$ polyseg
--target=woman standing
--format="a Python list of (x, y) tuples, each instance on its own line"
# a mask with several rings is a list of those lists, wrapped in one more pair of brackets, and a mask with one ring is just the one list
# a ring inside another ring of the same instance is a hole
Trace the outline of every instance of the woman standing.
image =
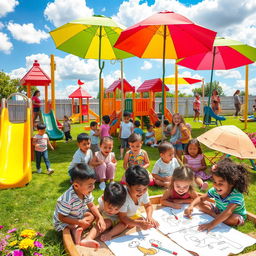
[(211, 101), (211, 106), (215, 114), (218, 115), (220, 111), (220, 98), (218, 94), (218, 92), (215, 88), (212, 92)]
[(234, 100), (234, 105), (236, 110), (235, 115), (236, 116), (238, 116), (239, 111), (240, 113), (241, 105), (241, 101), (239, 96), (240, 92), (240, 90), (236, 90), (236, 91), (233, 96)]
[(33, 109), (33, 127), (36, 128), (36, 124), (35, 122), (38, 116), (40, 120), (40, 124), (41, 123), (43, 122), (41, 110), (40, 108), (43, 104), (42, 105), (40, 98), (39, 100), (40, 92), (39, 90), (36, 90), (33, 95), (32, 99)]

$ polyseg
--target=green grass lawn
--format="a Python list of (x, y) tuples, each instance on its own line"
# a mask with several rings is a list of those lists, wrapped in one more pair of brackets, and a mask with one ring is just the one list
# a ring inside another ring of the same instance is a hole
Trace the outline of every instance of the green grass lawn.
[[(52, 166), (55, 172), (52, 176), (48, 176), (45, 171), (43, 174), (33, 173), (33, 178), (30, 184), (23, 188), (3, 190), (0, 191), (0, 225), (4, 225), (5, 229), (18, 228), (32, 228), (37, 231), (45, 234), (43, 240), (45, 247), (42, 254), (50, 256), (65, 255), (64, 249), (62, 244), (61, 235), (54, 231), (52, 223), (52, 218), (57, 198), (68, 189), (70, 185), (67, 173), (67, 169), (73, 155), (77, 148), (76, 142), (66, 143), (62, 141), (57, 143), (57, 147), (55, 151), (49, 152), (49, 156)], [(249, 195), (245, 195), (246, 206), (248, 211), (256, 214), (256, 174), (251, 174), (251, 180), (250, 184)], [(151, 171), (155, 162), (159, 157), (158, 150), (154, 148), (144, 147), (148, 152), (150, 160), (150, 166), (149, 170)], [(201, 124), (192, 122), (192, 117), (185, 120), (190, 123), (193, 129), (192, 134), (194, 138), (206, 131), (204, 128), (201, 128)], [(238, 229), (245, 233), (251, 233), (255, 232), (255, 225), (247, 220), (245, 225)], [(235, 125), (243, 130), (244, 124), (233, 117), (228, 117), (224, 124), (227, 125)], [(77, 135), (83, 131), (83, 125), (72, 125), (72, 135), (75, 139)], [(123, 174), (122, 162), (120, 159), (117, 166), (116, 179), (118, 182)], [(161, 194), (163, 190), (156, 187), (149, 188), (149, 195), (154, 195)], [(98, 197), (102, 194), (97, 185), (93, 193), (96, 203)], [(248, 132), (256, 132), (256, 123), (248, 123)], [(119, 154), (118, 147), (119, 143), (115, 137), (115, 144), (114, 151), (118, 158)], [(203, 150), (206, 155), (211, 155), (215, 152), (203, 146)], [(256, 245), (245, 250), (251, 251), (256, 249)], [(35, 161), (32, 164), (33, 171), (35, 171)], [(45, 167), (43, 163), (43, 171)]]

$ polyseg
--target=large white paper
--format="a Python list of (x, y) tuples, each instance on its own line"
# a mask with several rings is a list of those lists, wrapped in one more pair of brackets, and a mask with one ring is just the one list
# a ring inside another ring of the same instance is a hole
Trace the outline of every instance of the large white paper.
[(148, 229), (150, 230), (145, 230), (120, 237), (114, 239), (106, 242), (107, 245), (112, 252), (117, 256), (142, 256), (155, 255), (159, 256), (174, 255), (156, 248), (151, 245), (152, 243), (157, 244), (162, 247), (174, 252), (177, 252), (177, 256), (191, 256), (191, 254), (185, 250), (155, 229)]

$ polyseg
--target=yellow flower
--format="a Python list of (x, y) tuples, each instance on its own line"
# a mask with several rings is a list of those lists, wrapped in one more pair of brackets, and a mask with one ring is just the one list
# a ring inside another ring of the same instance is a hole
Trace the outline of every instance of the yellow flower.
[(13, 241), (9, 244), (10, 247), (11, 245), (11, 247), (16, 245), (18, 242), (17, 240)]
[(31, 229), (26, 229), (22, 231), (20, 236), (23, 237), (31, 238), (31, 239), (35, 237), (37, 233), (33, 230)]
[(21, 240), (19, 244), (19, 249), (28, 249), (29, 247), (32, 248), (34, 247), (34, 240), (33, 240), (29, 238), (24, 238), (26, 239)]

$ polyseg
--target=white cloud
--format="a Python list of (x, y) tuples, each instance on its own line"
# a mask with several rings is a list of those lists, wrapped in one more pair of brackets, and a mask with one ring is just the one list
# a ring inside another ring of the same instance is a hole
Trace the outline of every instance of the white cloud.
[(10, 23), (12, 22), (8, 23), (7, 28), (11, 33), (13, 37), (17, 40), (25, 42), (29, 44), (33, 44), (34, 43), (39, 44), (41, 40), (46, 39), (50, 37), (50, 35), (44, 31), (40, 30), (36, 30), (34, 27), (34, 24), (30, 23), (21, 25), (16, 23)]
[(105, 12), (106, 10), (106, 8), (104, 6), (101, 10), (101, 12)]
[[(116, 70), (109, 73), (105, 76), (104, 74), (104, 87), (107, 88), (115, 81), (121, 78), (121, 73), (120, 69), (118, 70)], [(125, 75), (122, 76), (125, 78)]]
[(3, 29), (5, 25), (1, 22), (0, 23), (0, 30), (2, 30)]
[(8, 38), (7, 34), (0, 32), (0, 51), (4, 52), (6, 54), (10, 54), (11, 51), (13, 47), (13, 45), (10, 41), (9, 36)]
[(226, 79), (231, 79), (229, 78), (236, 79), (241, 79), (241, 73), (237, 70), (216, 70), (215, 72), (216, 76), (225, 78)]
[(148, 70), (152, 68), (152, 63), (148, 61), (144, 61), (143, 66), (142, 65), (140, 69), (143, 70)]
[(27, 70), (24, 68), (17, 68), (19, 69), (15, 69), (10, 72), (12, 73), (9, 73), (10, 78), (13, 79), (18, 79), (16, 78), (20, 79), (21, 78), (26, 74)]
[(0, 17), (4, 17), (7, 13), (12, 12), (13, 12), (15, 8), (19, 3), (18, 1), (14, 0), (3, 0), (1, 1), (0, 2)]
[(50, 26), (44, 25), (44, 28), (48, 31), (52, 30), (48, 27)]
[(47, 20), (48, 20), (56, 27), (60, 26), (66, 23), (75, 19), (91, 16), (94, 14), (93, 9), (90, 8), (86, 6), (86, 1), (84, 0), (55, 0), (54, 2), (48, 3), (46, 9), (44, 10), (44, 14)]
[(139, 77), (133, 79), (128, 82), (133, 86), (135, 86), (136, 90), (142, 83), (142, 79), (139, 75)]

